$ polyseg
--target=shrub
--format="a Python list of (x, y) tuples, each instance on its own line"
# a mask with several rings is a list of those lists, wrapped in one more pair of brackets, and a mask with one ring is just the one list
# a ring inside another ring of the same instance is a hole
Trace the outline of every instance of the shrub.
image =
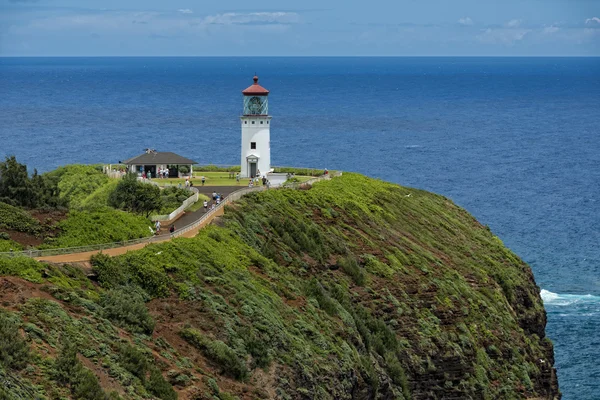
[(19, 370), (25, 367), (29, 359), (29, 348), (25, 341), (19, 332), (19, 325), (16, 319), (12, 318), (5, 312), (0, 309), (0, 366), (9, 369)]
[(161, 191), (162, 207), (158, 213), (162, 215), (169, 214), (179, 207), (180, 207), (183, 202), (194, 194), (193, 192), (173, 186), (174, 187), (167, 187)]
[(102, 295), (100, 302), (105, 316), (116, 324), (135, 333), (139, 333), (152, 334), (155, 325), (155, 322), (149, 313), (144, 301), (140, 295), (125, 289), (118, 289), (116, 290), (110, 290)]
[(195, 347), (199, 349), (205, 356), (222, 368), (223, 373), (227, 374), (239, 380), (243, 380), (247, 377), (248, 371), (244, 361), (239, 358), (233, 349), (223, 342), (219, 340), (211, 340), (198, 331), (193, 329), (184, 329), (179, 333), (183, 338)]
[(81, 208), (86, 198), (87, 198), (97, 190), (109, 182), (109, 178), (94, 166), (88, 165), (71, 165), (59, 168), (45, 175), (58, 178), (58, 188), (61, 198), (68, 202), (70, 208)]
[(115, 189), (109, 196), (108, 201), (110, 206), (119, 209), (134, 213), (142, 214), (148, 217), (153, 212), (161, 209), (162, 205), (162, 201), (159, 187), (147, 183), (139, 182), (135, 174), (130, 173), (124, 176), (122, 180), (117, 185)]
[(15, 257), (0, 257), (0, 275), (17, 276), (22, 278), (31, 282), (41, 283), (42, 279), (41, 272), (45, 265), (31, 258), (24, 256), (17, 256)]
[[(19, 251), (23, 249), (21, 245), (18, 243), (11, 240), (7, 240), (0, 238), (0, 252), (6, 252), (15, 251)], [(3, 233), (5, 232), (1, 232), (0, 235)]]
[(165, 380), (160, 371), (156, 368), (152, 368), (148, 382), (146, 388), (150, 393), (159, 398), (165, 400), (175, 400), (178, 398), (177, 394), (170, 383)]
[(337, 264), (347, 275), (351, 277), (354, 283), (361, 286), (365, 284), (366, 276), (364, 270), (360, 267), (358, 263), (354, 257), (345, 257), (338, 260)]
[(119, 364), (125, 369), (135, 376), (136, 376), (143, 382), (145, 382), (149, 366), (146, 355), (133, 346), (132, 346), (127, 343), (119, 346), (119, 358), (120, 356)]
[(130, 240), (149, 236), (152, 234), (149, 228), (150, 222), (145, 218), (107, 207), (89, 212), (79, 211), (73, 211), (69, 213), (68, 218), (59, 223), (60, 234), (55, 238), (48, 238), (42, 247), (56, 248), (59, 247), (74, 247)]
[(77, 350), (73, 341), (68, 340), (63, 347), (54, 363), (53, 378), (59, 383), (65, 385), (69, 385), (75, 399), (90, 400), (107, 400), (108, 398), (102, 389), (96, 376), (88, 369), (83, 366), (77, 358)]
[(31, 234), (37, 234), (41, 232), (41, 224), (27, 212), (17, 207), (1, 202), (0, 203), (0, 228), (3, 228)]

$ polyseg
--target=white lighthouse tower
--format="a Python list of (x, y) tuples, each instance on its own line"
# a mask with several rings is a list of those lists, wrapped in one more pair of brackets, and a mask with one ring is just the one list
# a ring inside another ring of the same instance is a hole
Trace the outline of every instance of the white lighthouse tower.
[(249, 87), (242, 91), (243, 95), (243, 114), (240, 118), (242, 131), (241, 148), (241, 177), (255, 177), (259, 175), (266, 175), (271, 170), (270, 159), (270, 122), (272, 117), (268, 115), (268, 97), (269, 91), (258, 84), (258, 76), (253, 76), (254, 83)]

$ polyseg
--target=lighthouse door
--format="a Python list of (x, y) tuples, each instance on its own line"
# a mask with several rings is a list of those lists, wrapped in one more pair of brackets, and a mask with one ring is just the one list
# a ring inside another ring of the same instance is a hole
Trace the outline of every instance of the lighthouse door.
[(257, 163), (255, 162), (250, 162), (250, 177), (254, 178), (256, 176), (257, 168)]

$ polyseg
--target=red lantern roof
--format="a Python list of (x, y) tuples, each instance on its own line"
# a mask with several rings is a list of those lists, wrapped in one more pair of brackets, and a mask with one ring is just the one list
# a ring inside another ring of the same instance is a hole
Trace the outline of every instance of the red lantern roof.
[(258, 76), (254, 76), (253, 78), (254, 82), (253, 84), (241, 92), (245, 95), (265, 95), (265, 96), (269, 94), (269, 90), (266, 89), (258, 84)]

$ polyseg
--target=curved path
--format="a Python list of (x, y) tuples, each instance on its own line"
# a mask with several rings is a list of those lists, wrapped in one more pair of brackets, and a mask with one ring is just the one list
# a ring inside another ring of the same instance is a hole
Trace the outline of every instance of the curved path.
[[(174, 223), (176, 227), (187, 229), (182, 233), (176, 230), (176, 237), (192, 237), (196, 235), (200, 229), (211, 223), (215, 218), (224, 214), (224, 205), (234, 200), (230, 195), (235, 192), (243, 192), (240, 194), (244, 194), (252, 190), (239, 186), (195, 186), (200, 194), (207, 195), (211, 200), (209, 204), (212, 203), (212, 192), (220, 193), (224, 199), (220, 206), (208, 212), (201, 208), (194, 212), (186, 213)], [(35, 260), (54, 263), (69, 263), (86, 262), (90, 260), (91, 256), (100, 253), (106, 254), (110, 256), (115, 256), (127, 253), (127, 252), (140, 249), (150, 244), (164, 242), (172, 239), (168, 230), (168, 226), (164, 226), (161, 234), (150, 238), (146, 241), (130, 245), (99, 250), (66, 254), (54, 255), (35, 257)], [(262, 187), (257, 187), (253, 190), (262, 190)]]

